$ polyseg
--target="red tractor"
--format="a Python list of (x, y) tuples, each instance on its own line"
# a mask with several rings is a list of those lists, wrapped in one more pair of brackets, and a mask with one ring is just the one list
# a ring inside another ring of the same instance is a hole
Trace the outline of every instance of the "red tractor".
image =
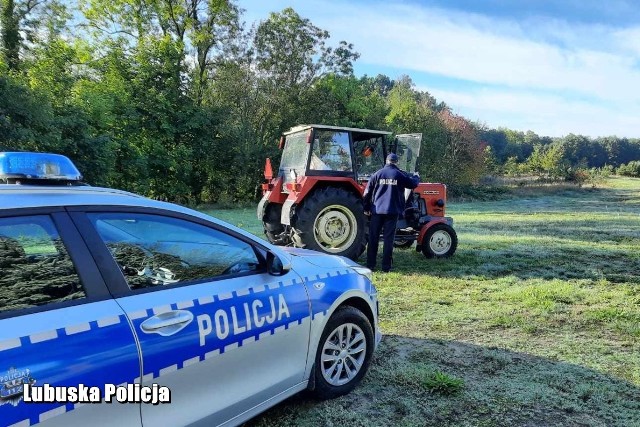
[[(400, 158), (398, 165), (404, 171), (413, 172), (420, 150), (421, 134), (399, 135), (391, 139), (391, 132), (320, 125), (302, 125), (285, 132), (280, 141), (280, 147), (283, 151), (278, 173), (274, 175), (269, 158), (265, 166), (265, 181), (262, 185), (263, 195), (257, 210), (258, 218), (263, 222), (265, 234), (270, 242), (280, 245), (292, 245), (356, 259), (362, 254), (366, 247), (368, 235), (368, 220), (363, 211), (362, 196), (369, 177), (384, 165), (387, 152), (395, 152)], [(396, 247), (409, 247), (417, 241), (416, 251), (422, 251), (427, 258), (448, 257), (456, 251), (457, 237), (452, 227), (452, 218), (445, 216), (446, 198), (446, 185), (438, 183), (420, 183), (416, 189), (406, 191), (407, 202), (405, 211), (398, 222), (395, 240)]]

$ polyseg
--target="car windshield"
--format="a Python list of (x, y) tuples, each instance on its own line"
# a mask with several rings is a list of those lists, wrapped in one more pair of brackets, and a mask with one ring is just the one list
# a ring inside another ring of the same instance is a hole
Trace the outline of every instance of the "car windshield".
[(279, 169), (279, 176), (283, 176), (285, 183), (293, 181), (291, 171), (295, 171), (296, 176), (300, 176), (304, 175), (306, 168), (309, 149), (309, 144), (306, 142), (311, 129), (306, 130), (290, 134), (286, 136), (284, 148)]

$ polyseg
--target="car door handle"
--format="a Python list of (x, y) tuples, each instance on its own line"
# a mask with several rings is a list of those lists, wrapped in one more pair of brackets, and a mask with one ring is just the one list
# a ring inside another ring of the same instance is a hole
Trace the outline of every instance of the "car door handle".
[(142, 331), (149, 334), (156, 333), (162, 336), (169, 336), (179, 332), (191, 323), (193, 319), (193, 315), (190, 311), (184, 310), (176, 310), (153, 316), (145, 320), (140, 326)]

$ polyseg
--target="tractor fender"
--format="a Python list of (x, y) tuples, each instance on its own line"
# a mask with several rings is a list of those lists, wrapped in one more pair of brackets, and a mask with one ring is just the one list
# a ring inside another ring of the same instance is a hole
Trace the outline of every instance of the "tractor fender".
[(343, 186), (351, 189), (361, 197), (364, 187), (358, 184), (354, 179), (345, 177), (309, 176), (305, 176), (298, 182), (299, 188), (297, 191), (291, 191), (283, 204), (281, 215), (281, 223), (285, 225), (291, 225), (291, 213), (295, 206), (303, 201), (309, 194), (313, 190), (322, 186)]
[(281, 216), (281, 221), (280, 219), (281, 224), (286, 225), (291, 225), (291, 212), (292, 208), (296, 205), (296, 201), (291, 199), (287, 199), (284, 203), (282, 207)]
[(257, 210), (257, 216), (260, 221), (265, 221), (265, 215), (266, 215), (270, 205), (281, 205), (284, 203), (276, 198), (274, 199), (273, 192), (266, 192), (263, 196), (258, 205)]
[(453, 219), (450, 217), (442, 217), (436, 218), (431, 220), (422, 226), (419, 233), (417, 240), (416, 251), (420, 252), (423, 240), (429, 228), (436, 224), (443, 223), (453, 227)]
[(271, 194), (270, 190), (264, 194), (259, 203), (257, 209), (257, 218), (261, 221), (263, 221), (266, 210), (266, 207), (269, 202), (269, 199)]
[(275, 204), (282, 205), (287, 198), (287, 194), (282, 192), (283, 178), (279, 177), (272, 180), (268, 183), (263, 184), (263, 195), (257, 207), (257, 216), (260, 221), (265, 221), (265, 216), (269, 204)]

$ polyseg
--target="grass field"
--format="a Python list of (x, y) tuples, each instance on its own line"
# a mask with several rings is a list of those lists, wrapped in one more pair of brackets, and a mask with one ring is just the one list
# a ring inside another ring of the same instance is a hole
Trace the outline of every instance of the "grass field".
[[(352, 394), (332, 401), (320, 402), (300, 396), (286, 401), (249, 423), (255, 426), (368, 426), (372, 425), (517, 426), (640, 426), (640, 179), (611, 178), (603, 189), (580, 189), (573, 187), (520, 188), (504, 200), (490, 202), (450, 203), (448, 214), (454, 217), (460, 244), (454, 257), (447, 260), (428, 260), (413, 250), (395, 250), (393, 273), (373, 275), (381, 300), (381, 326), (385, 336), (363, 383)], [(217, 216), (259, 235), (262, 231), (253, 209), (213, 212)]]

